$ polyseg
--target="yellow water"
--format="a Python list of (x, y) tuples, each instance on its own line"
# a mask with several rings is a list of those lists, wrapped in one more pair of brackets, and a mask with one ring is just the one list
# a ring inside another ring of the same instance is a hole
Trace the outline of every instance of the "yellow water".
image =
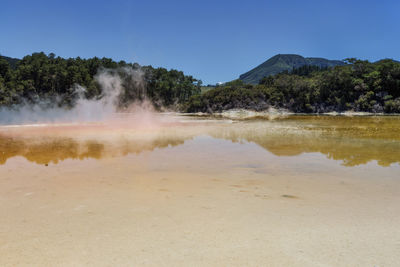
[(15, 126), (0, 126), (0, 266), (158, 266), (163, 265), (242, 266), (396, 266), (400, 260), (400, 133), (400, 117), (289, 116), (275, 119), (231, 120), (203, 117), (160, 115), (149, 123), (121, 119), (117, 122)]

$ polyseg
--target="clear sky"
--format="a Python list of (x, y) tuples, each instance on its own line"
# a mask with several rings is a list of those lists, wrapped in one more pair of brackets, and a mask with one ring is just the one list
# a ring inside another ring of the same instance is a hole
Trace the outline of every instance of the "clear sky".
[(160, 0), (153, 1), (103, 0), (92, 1), (76, 0), (63, 1), (51, 0), (2, 0), (0, 4), (0, 54), (20, 58), (27, 54), (42, 51), (65, 57), (105, 57), (148, 65), (178, 69), (203, 80), (205, 84), (232, 80), (274, 55), (280, 53), (293, 53), (305, 56), (322, 57), (330, 59), (343, 59), (349, 57), (373, 60), (384, 58), (400, 59), (400, 0), (361, 1), (289, 0), (259, 1), (255, 0), (237, 1), (200, 0), (196, 1)]

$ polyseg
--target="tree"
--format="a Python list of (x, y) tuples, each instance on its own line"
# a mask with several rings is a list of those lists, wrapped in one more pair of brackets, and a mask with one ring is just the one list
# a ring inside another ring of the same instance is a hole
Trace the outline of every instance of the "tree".
[(0, 56), (0, 75), (1, 77), (5, 77), (6, 73), (10, 70), (10, 66), (8, 62), (4, 58)]

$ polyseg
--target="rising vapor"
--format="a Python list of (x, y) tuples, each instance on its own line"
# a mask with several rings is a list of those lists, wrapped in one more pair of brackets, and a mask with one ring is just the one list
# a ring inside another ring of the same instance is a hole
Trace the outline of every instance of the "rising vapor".
[[(100, 98), (90, 99), (85, 98), (86, 89), (80, 85), (76, 84), (72, 89), (77, 96), (75, 104), (72, 108), (58, 107), (56, 103), (51, 103), (47, 100), (43, 100), (36, 104), (24, 104), (11, 108), (0, 108), (0, 124), (15, 124), (50, 123), (96, 122), (111, 119), (116, 113), (120, 112), (129, 113), (136, 112), (145, 113), (154, 111), (152, 104), (146, 97), (146, 86), (144, 78), (144, 72), (140, 69), (135, 69), (127, 67), (116, 69), (100, 69), (94, 78), (101, 88), (102, 93)], [(123, 103), (122, 99), (125, 94), (129, 94), (137, 100), (133, 103)]]

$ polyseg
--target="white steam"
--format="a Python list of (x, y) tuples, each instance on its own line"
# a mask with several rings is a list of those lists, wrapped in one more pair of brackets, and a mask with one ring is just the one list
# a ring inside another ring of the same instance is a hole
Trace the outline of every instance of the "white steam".
[(146, 100), (144, 74), (142, 70), (125, 67), (116, 70), (104, 69), (99, 70), (95, 77), (95, 81), (99, 84), (102, 91), (102, 97), (99, 99), (85, 99), (86, 88), (75, 84), (73, 89), (78, 96), (74, 107), (70, 109), (62, 107), (45, 107), (44, 103), (34, 104), (25, 104), (12, 109), (8, 108), (0, 108), (0, 124), (50, 123), (85, 122), (100, 121), (110, 119), (119, 111), (119, 103), (121, 94), (125, 93), (124, 88), (128, 88), (130, 93), (140, 97), (138, 101), (124, 108), (123, 112), (135, 112), (139, 110), (143, 113), (145, 111), (153, 111), (152, 105)]

